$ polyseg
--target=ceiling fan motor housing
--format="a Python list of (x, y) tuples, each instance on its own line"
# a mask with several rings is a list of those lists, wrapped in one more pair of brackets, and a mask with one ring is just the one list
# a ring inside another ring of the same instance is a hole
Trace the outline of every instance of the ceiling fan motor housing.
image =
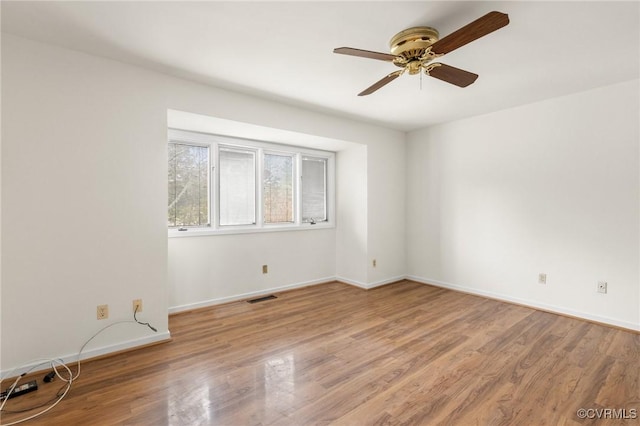
[[(419, 60), (423, 55), (428, 47), (439, 40), (439, 34), (437, 30), (431, 27), (413, 27), (402, 31), (395, 35), (389, 42), (391, 54), (404, 58), (394, 62), (394, 64), (400, 67), (405, 67), (408, 63)], [(420, 72), (420, 66), (409, 67), (409, 74), (415, 74)]]

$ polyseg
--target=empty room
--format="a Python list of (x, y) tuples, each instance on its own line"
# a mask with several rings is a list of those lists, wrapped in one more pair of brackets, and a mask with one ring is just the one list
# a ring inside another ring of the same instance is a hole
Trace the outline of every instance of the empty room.
[(640, 397), (640, 3), (635, 1), (544, 2), (530, 1), (1, 1), (0, 426), (25, 425), (630, 425), (639, 423)]

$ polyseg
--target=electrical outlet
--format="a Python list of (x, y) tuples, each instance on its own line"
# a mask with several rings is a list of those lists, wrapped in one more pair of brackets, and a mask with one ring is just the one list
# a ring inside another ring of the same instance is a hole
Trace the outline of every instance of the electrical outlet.
[(108, 305), (98, 305), (97, 308), (97, 318), (98, 320), (107, 319), (109, 314)]
[(541, 284), (546, 284), (547, 280), (547, 274), (545, 273), (539, 273), (538, 279), (538, 283)]
[(377, 260), (375, 259), (373, 259), (372, 264), (374, 268), (377, 266)]
[(268, 272), (268, 265), (262, 265), (262, 272), (263, 274), (267, 274)]
[(142, 312), (142, 299), (134, 299), (132, 303), (132, 308), (134, 312), (138, 313)]
[(597, 287), (597, 291), (600, 293), (606, 294), (607, 292), (607, 282), (601, 281), (599, 281)]

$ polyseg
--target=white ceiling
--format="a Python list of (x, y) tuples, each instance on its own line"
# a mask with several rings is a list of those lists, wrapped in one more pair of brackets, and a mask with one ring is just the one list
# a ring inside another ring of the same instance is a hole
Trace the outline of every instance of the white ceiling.
[[(334, 115), (357, 119), (405, 131), (638, 78), (640, 65), (640, 5), (637, 1), (617, 2), (480, 2), (379, 1), (199, 2), (57, 2), (2, 1), (2, 31), (138, 65), (232, 90)], [(429, 77), (404, 75), (370, 96), (358, 97), (357, 93), (397, 68), (386, 62), (334, 54), (333, 48), (345, 46), (388, 53), (388, 41), (396, 33), (411, 26), (431, 26), (437, 28), (443, 37), (492, 10), (508, 13), (511, 21), (509, 25), (444, 56), (441, 62), (479, 74), (478, 81), (463, 89)]]

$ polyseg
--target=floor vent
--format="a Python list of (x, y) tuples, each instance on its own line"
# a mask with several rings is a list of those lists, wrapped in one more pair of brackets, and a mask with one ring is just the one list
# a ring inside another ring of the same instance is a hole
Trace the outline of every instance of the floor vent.
[(276, 299), (277, 297), (273, 295), (270, 295), (262, 297), (254, 299), (253, 299), (246, 301), (249, 303), (255, 303), (262, 302), (267, 300)]

